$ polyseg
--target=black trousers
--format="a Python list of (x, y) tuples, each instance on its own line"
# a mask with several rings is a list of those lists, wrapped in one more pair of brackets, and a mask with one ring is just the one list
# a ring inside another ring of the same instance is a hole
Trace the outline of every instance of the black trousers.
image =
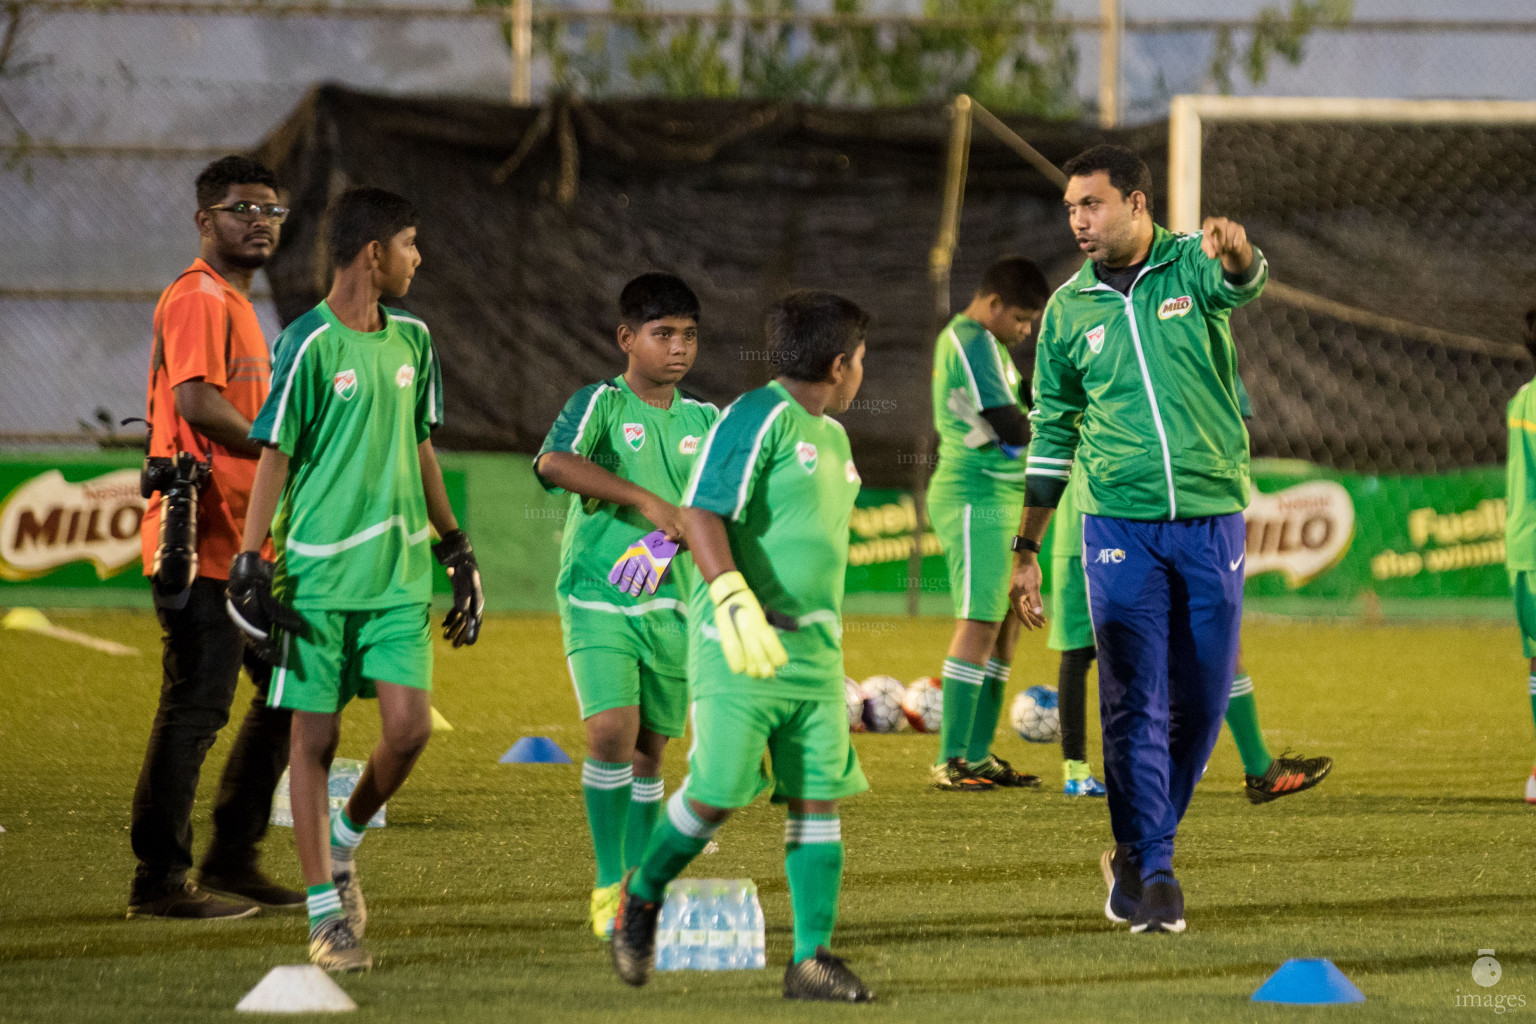
[(163, 629), (163, 680), (158, 707), (133, 799), (130, 838), (138, 862), (130, 898), (135, 901), (151, 899), (181, 885), (193, 863), (191, 815), (202, 764), (218, 733), (228, 720), (242, 662), (258, 688), (235, 738), (220, 782), (213, 812), (213, 835), (201, 866), (225, 874), (255, 867), (258, 843), (266, 832), (273, 793), (287, 763), (291, 712), (266, 707), (271, 668), (250, 655), (225, 608), (225, 581), (198, 577), (184, 609), (156, 611)]

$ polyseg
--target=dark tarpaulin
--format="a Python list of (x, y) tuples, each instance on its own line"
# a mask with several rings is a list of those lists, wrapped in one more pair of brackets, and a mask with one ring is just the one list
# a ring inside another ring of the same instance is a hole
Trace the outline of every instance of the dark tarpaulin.
[[(725, 101), (565, 102), (529, 109), (477, 101), (387, 98), (322, 86), (260, 148), (290, 194), (293, 214), (268, 272), (285, 322), (313, 306), (324, 294), (320, 216), (328, 199), (350, 184), (372, 184), (403, 193), (420, 208), (422, 265), (404, 305), (429, 323), (444, 368), (446, 421), (435, 440), (444, 447), (534, 452), (567, 397), (584, 384), (622, 371), (615, 340), (617, 294), (627, 279), (651, 269), (679, 273), (699, 295), (703, 307), (700, 356), (684, 387), (722, 404), (772, 376), (762, 340), (763, 313), (776, 296), (793, 287), (821, 287), (847, 295), (872, 312), (865, 382), (855, 406), (842, 416), (866, 484), (910, 486), (922, 461), (920, 436), (931, 429), (929, 382), (934, 328), (927, 262), (939, 219), (949, 121), (942, 107), (847, 112), (780, 103)], [(973, 139), (952, 294), (961, 306), (988, 262), (1010, 252), (1032, 257), (1057, 284), (1081, 265), (1054, 186), (978, 128)], [(1166, 164), (1163, 126), (1109, 133), (1082, 126), (1009, 119), (1009, 124), (1056, 164), (1099, 140), (1131, 145), (1159, 171)]]

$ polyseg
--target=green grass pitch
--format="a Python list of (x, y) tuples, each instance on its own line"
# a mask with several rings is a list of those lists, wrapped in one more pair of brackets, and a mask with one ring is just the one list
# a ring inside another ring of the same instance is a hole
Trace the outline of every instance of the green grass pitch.
[[(376, 970), (342, 982), (360, 1005), (357, 1022), (625, 1020), (1105, 1021), (1463, 1020), (1492, 1011), (1456, 1003), (1464, 994), (1519, 996), (1536, 1013), (1536, 886), (1529, 814), (1520, 792), (1534, 750), (1523, 663), (1513, 628), (1444, 625), (1372, 627), (1249, 623), (1247, 653), (1270, 745), (1335, 756), (1335, 774), (1317, 790), (1258, 808), (1245, 802), (1236, 752), (1225, 733), (1184, 825), (1176, 864), (1187, 891), (1189, 933), (1135, 938), (1105, 922), (1096, 858), (1109, 839), (1104, 804), (1060, 796), (1058, 748), (1026, 745), (1003, 726), (997, 750), (1048, 780), (1044, 792), (949, 795), (925, 787), (935, 739), (910, 733), (856, 738), (873, 790), (843, 806), (848, 868), (836, 945), (881, 997), (874, 1007), (785, 1005), (777, 993), (790, 939), (780, 811), (760, 803), (723, 829), (720, 853), (697, 861), (690, 874), (755, 878), (769, 922), (769, 971), (662, 975), (638, 992), (620, 985), (584, 924), (591, 868), (576, 767), (498, 765), (497, 757), (523, 734), (550, 735), (580, 762), (582, 735), (553, 617), (491, 619), (478, 647), (438, 651), (436, 705), (457, 730), (439, 735), (360, 853)], [(149, 615), (97, 613), (58, 617), (60, 624), (139, 647), (142, 658), (113, 658), (36, 634), (0, 634), (0, 1021), (219, 1022), (272, 965), (304, 962), (303, 917), (273, 914), (226, 924), (122, 921), (132, 863), (127, 836), (129, 800), (158, 692), (158, 631)], [(883, 672), (907, 679), (937, 671), (949, 630), (947, 621), (857, 618), (847, 624), (848, 671), (859, 678)], [(1247, 997), (1278, 964), (1292, 956), (1331, 957), (1368, 995), (1364, 1006), (1316, 1009), (1251, 1005)], [(363, 758), (377, 735), (376, 709), (365, 703), (347, 710), (340, 754)], [(1011, 690), (1055, 679), (1055, 657), (1026, 635)], [(264, 863), (280, 879), (299, 881), (290, 832), (273, 829)], [(207, 800), (228, 746), (226, 734), (209, 755), (194, 826), (207, 841)], [(1494, 948), (1505, 975), (1494, 990), (1473, 985), (1470, 969), (1479, 948)], [(683, 748), (669, 754), (668, 791), (682, 778)]]

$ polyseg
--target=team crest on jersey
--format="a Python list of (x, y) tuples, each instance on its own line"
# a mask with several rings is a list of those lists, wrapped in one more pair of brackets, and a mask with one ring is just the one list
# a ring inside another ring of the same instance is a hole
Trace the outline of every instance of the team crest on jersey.
[(802, 441), (797, 443), (796, 450), (797, 457), (807, 473), (814, 473), (816, 469), (818, 460), (818, 454), (816, 445)]
[(695, 455), (698, 449), (700, 438), (695, 435), (688, 435), (681, 439), (678, 446), (679, 454), (688, 455)]
[(1089, 330), (1086, 334), (1086, 340), (1092, 352), (1096, 354), (1101, 351), (1104, 343), (1106, 330), (1104, 325), (1101, 324)]
[(861, 477), (857, 470), (853, 459), (848, 459), (845, 464), (845, 476), (849, 484), (861, 484)]
[(1159, 307), (1158, 316), (1160, 320), (1165, 320), (1186, 315), (1193, 307), (1193, 302), (1191, 296), (1185, 295), (1165, 300)]
[(623, 435), (625, 440), (633, 450), (638, 451), (642, 448), (645, 442), (646, 434), (643, 424), (635, 423), (624, 423), (623, 428)]
[(413, 383), (415, 370), (413, 366), (409, 364), (403, 364), (397, 371), (395, 379), (397, 386), (402, 389), (407, 388)]
[(357, 379), (355, 371), (351, 369), (346, 369), (335, 374), (333, 380), (333, 389), (338, 396), (344, 400), (350, 400), (355, 394), (357, 387)]

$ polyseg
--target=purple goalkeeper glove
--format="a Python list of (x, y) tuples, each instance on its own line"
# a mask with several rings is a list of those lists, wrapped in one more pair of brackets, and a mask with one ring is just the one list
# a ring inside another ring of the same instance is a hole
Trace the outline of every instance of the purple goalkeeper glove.
[(642, 592), (654, 594), (664, 579), (680, 546), (667, 538), (664, 531), (656, 530), (639, 539), (621, 555), (608, 575), (608, 581), (624, 593), (637, 597)]

